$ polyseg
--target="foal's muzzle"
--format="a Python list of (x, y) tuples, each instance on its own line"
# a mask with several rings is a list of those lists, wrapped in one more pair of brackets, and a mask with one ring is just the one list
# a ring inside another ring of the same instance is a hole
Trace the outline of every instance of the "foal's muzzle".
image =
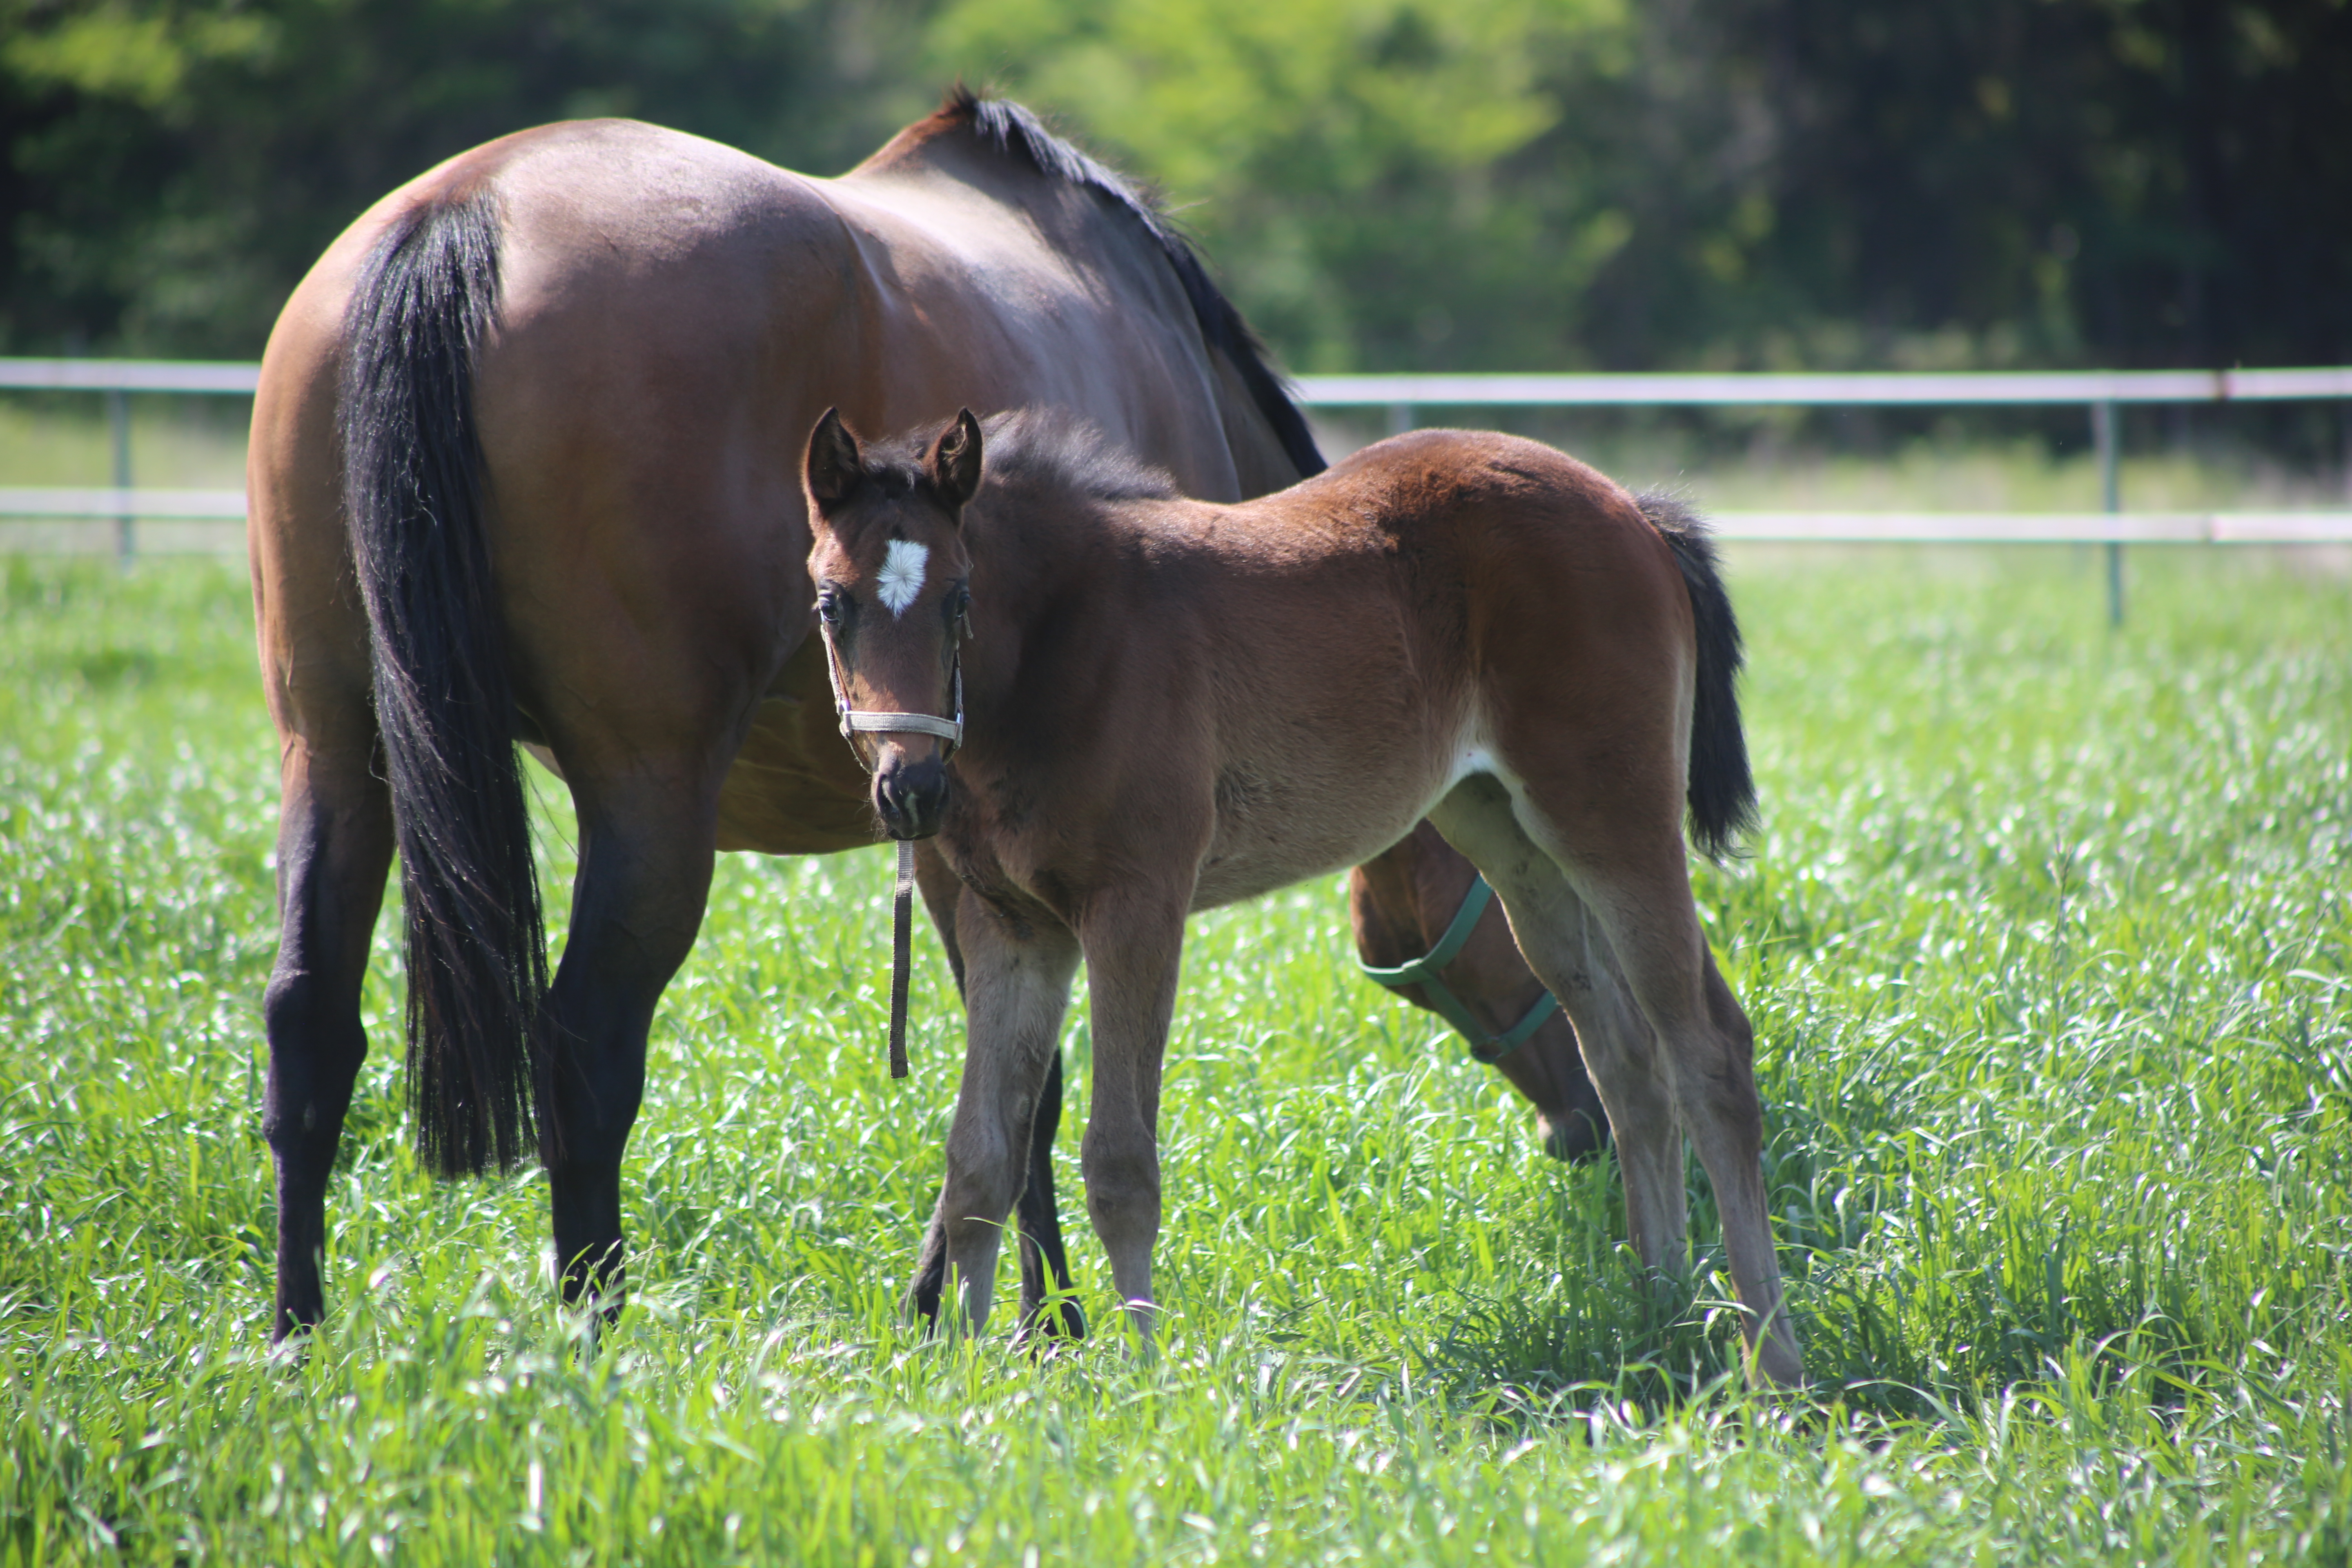
[(887, 750), (874, 773), (873, 803), (890, 837), (903, 841), (931, 837), (939, 833), (950, 783), (943, 759), (936, 753), (919, 760), (908, 760), (903, 752), (894, 748)]

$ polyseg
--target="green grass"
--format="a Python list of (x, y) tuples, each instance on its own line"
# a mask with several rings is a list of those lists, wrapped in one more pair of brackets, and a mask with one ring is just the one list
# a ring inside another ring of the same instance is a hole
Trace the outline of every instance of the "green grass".
[[(1694, 1173), (1695, 1284), (1664, 1300), (1640, 1285), (1619, 1248), (1614, 1172), (1549, 1164), (1498, 1079), (1353, 973), (1329, 883), (1196, 921), (1170, 1061), (1164, 1353), (1147, 1364), (1108, 1338), (1040, 1363), (1004, 1341), (921, 1343), (893, 1310), (935, 1184), (959, 1036), (936, 947), (919, 944), (914, 1079), (893, 1085), (882, 1066), (887, 863), (723, 858), (702, 941), (656, 1022), (650, 1095), (626, 1171), (636, 1302), (593, 1356), (546, 1285), (542, 1183), (436, 1185), (404, 1152), (395, 1065), (400, 966), (386, 922), (365, 1005), (374, 1044), (331, 1205), (332, 1321), (300, 1362), (266, 1356), (271, 1194), (257, 1130), (258, 997), (271, 955), (275, 756), (252, 666), (242, 573), (222, 564), (0, 563), (0, 1562), (2334, 1562), (2352, 1547), (2352, 585), (2224, 552), (2135, 552), (2131, 625), (2108, 634), (2091, 553), (1748, 552), (1732, 563), (1754, 657), (1748, 695), (1768, 826), (1749, 859), (1698, 878), (1714, 939), (1758, 1026), (1774, 1210), (1816, 1389), (1778, 1404), (1736, 1389), (1711, 1205)], [(1073, 1241), (1082, 1294), (1102, 1320), (1107, 1272), (1081, 1220)], [(547, 801), (550, 895), (569, 876), (569, 817)]]

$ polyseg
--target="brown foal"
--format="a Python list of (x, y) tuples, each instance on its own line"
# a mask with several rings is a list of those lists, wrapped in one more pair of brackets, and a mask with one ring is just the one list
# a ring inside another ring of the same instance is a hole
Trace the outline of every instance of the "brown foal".
[[(940, 1209), (951, 1305), (976, 1330), (989, 1316), (1002, 1226), (1021, 1192), (1032, 1120), (1080, 959), (1089, 972), (1094, 1091), (1081, 1152), (1088, 1211), (1125, 1306), (1148, 1339), (1161, 1196), (1156, 1133), (1163, 1058), (1188, 914), (1363, 861), (1429, 817), (1498, 889), (1520, 949), (1573, 1019), (1617, 1142), (1633, 1244), (1651, 1269), (1680, 1271), (1688, 1263), (1682, 1139), (1691, 1137), (1716, 1191), (1757, 1371), (1781, 1384), (1802, 1380), (1766, 1212), (1750, 1028), (1703, 940), (1685, 868), (1685, 809), (1701, 847), (1719, 850), (1748, 816), (1753, 798), (1734, 690), (1738, 636), (1702, 529), (1549, 448), (1508, 436), (1427, 430), (1375, 445), (1323, 475), (1253, 503), (1189, 501), (1168, 479), (1066, 425), (1033, 414), (997, 420), (984, 493), (982, 426), (967, 411), (929, 445), (861, 448), (836, 413), (818, 421), (804, 462), (820, 618), (838, 664), (844, 729), (872, 770), (874, 807), (894, 838), (931, 837), (953, 875), (969, 1037)], [(957, 711), (966, 722), (951, 768), (940, 736), (887, 720)]]

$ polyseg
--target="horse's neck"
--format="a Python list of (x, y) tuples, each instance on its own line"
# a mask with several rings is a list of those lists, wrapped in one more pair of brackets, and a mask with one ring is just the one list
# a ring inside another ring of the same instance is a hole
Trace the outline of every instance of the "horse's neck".
[(919, 207), (970, 212), (976, 201), (1001, 208), (1006, 219), (1034, 229), (1057, 254), (1087, 262), (1126, 238), (1090, 195), (1053, 179), (977, 143), (968, 131), (952, 128), (910, 142), (906, 134), (835, 183), (843, 191), (887, 204), (910, 201)]
[(974, 562), (974, 578), (984, 580), (993, 619), (1009, 624), (1015, 637), (1003, 652), (1010, 656), (1025, 644), (1037, 622), (1046, 615), (1093, 616), (1126, 598), (1133, 578), (1131, 534), (1118, 503), (1105, 502), (1055, 482), (1032, 479), (984, 496), (966, 511), (967, 542)]
[[(1055, 254), (1102, 279), (1111, 292), (1125, 293), (1127, 285), (1109, 280), (1171, 269), (1159, 240), (1100, 194), (1052, 177), (980, 143), (967, 128), (925, 121), (910, 128), (835, 184), (842, 191), (929, 220), (944, 233), (973, 232), (975, 201), (999, 209), (1003, 220), (1041, 237)], [(1232, 470), (1232, 487), (1196, 488), (1202, 475), (1193, 472), (1194, 492), (1244, 500), (1286, 488), (1303, 475), (1252, 391), (1241, 366), (1211, 345), (1180, 286), (1183, 317), (1167, 324), (1197, 342), (1212, 377), (1211, 403)]]
[(984, 572), (1003, 611), (1024, 626), (1061, 596), (1101, 577), (1106, 565), (1107, 505), (1055, 482), (1027, 479), (984, 495), (965, 511), (968, 544), (979, 571)]
[(1250, 500), (1285, 489), (1305, 477), (1250, 393), (1238, 368), (1213, 348), (1209, 353), (1218, 379), (1218, 399), (1224, 432), (1239, 482), (1239, 499)]

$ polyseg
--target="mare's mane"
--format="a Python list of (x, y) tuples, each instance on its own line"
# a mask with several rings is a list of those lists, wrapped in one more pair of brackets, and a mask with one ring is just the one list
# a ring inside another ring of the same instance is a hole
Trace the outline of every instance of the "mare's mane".
[(950, 92), (934, 120), (969, 127), (992, 151), (1024, 162), (1045, 177), (1096, 193), (1142, 227), (1177, 274), (1206, 342), (1234, 366), (1302, 479), (1321, 472), (1327, 466), (1302, 414), (1267, 361), (1263, 343), (1209, 275), (1196, 249), (1150, 198), (1124, 177), (1053, 133), (1028, 109), (1004, 99), (984, 99), (960, 84)]

